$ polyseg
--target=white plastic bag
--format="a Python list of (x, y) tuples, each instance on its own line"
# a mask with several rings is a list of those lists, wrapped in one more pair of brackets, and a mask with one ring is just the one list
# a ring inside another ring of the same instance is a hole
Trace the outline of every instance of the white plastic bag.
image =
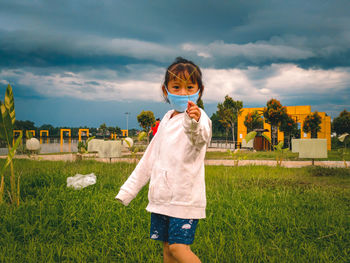
[(67, 178), (67, 187), (72, 187), (75, 189), (80, 189), (90, 185), (92, 185), (96, 183), (96, 177), (93, 172), (90, 174), (84, 175), (80, 174), (76, 174), (75, 176)]

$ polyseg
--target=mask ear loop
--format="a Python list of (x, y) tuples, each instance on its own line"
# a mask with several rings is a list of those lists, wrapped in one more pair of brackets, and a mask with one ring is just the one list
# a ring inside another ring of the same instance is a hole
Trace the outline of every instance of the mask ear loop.
[(191, 77), (193, 73), (197, 71), (196, 67), (188, 77), (186, 81), (186, 85), (187, 83), (190, 79), (190, 77)]
[[(193, 73), (197, 71), (196, 67), (188, 77), (185, 82), (186, 86), (188, 82), (189, 81), (191, 76), (192, 76)], [(189, 94), (187, 94), (188, 98), (188, 100), (190, 100), (189, 96), (191, 95)]]

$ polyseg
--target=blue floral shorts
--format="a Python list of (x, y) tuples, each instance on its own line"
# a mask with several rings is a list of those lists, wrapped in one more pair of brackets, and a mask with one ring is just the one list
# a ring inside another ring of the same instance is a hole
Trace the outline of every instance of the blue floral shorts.
[(150, 237), (151, 239), (158, 240), (172, 244), (176, 243), (181, 244), (185, 244), (189, 245), (193, 243), (196, 229), (199, 219), (182, 219), (154, 213), (151, 213), (151, 218)]

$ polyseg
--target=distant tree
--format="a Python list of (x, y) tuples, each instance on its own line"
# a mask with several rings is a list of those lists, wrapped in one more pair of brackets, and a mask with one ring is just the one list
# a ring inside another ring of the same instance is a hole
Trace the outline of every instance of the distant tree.
[(247, 128), (247, 134), (255, 129), (263, 128), (263, 120), (261, 116), (258, 111), (255, 110), (255, 111), (248, 113), (245, 118), (244, 123), (244, 124)]
[(107, 127), (105, 123), (104, 123), (100, 125), (99, 130), (102, 134), (104, 138), (105, 136), (107, 131)]
[(237, 121), (238, 116), (240, 115), (242, 111), (243, 103), (242, 101), (234, 101), (230, 96), (226, 95), (225, 98), (224, 102), (217, 105), (218, 110), (217, 112), (219, 117), (222, 124), (226, 129), (226, 135), (229, 128), (231, 128), (233, 141), (235, 142), (235, 124)]
[[(150, 129), (152, 125), (155, 121), (155, 117), (152, 111), (142, 111), (137, 117), (139, 124), (147, 134)], [(148, 142), (149, 140), (149, 134), (148, 136)]]
[(50, 124), (44, 124), (40, 126), (39, 129), (42, 130), (49, 130), (49, 131), (54, 129), (54, 127)]
[(121, 135), (122, 133), (121, 128), (118, 126), (116, 126), (115, 129), (115, 131), (117, 135)]
[[(74, 134), (74, 128), (72, 131), (72, 127), (64, 126), (62, 127), (57, 127), (55, 128), (56, 132), (55, 136), (60, 136), (61, 132), (61, 129), (71, 129), (71, 135), (73, 138)], [(65, 136), (68, 136), (68, 132), (63, 132), (64, 137)]]
[(337, 135), (339, 136), (345, 133), (346, 133), (350, 134), (350, 112), (344, 109), (339, 115), (338, 117), (334, 118), (333, 123), (333, 128)]
[(60, 127), (54, 127), (51, 133), (49, 130), (49, 136), (55, 137), (60, 135)]
[(285, 114), (285, 115), (280, 125), (280, 131), (284, 132), (284, 137), (287, 139), (288, 143), (288, 148), (290, 148), (291, 137), (294, 135), (295, 136), (297, 135), (298, 131), (298, 125), (295, 120), (294, 120), (290, 114)]
[(92, 136), (96, 136), (96, 135), (98, 131), (98, 129), (94, 127), (90, 127), (89, 129), (90, 137)]
[(48, 130), (49, 134), (49, 136), (54, 136), (55, 132), (55, 127), (54, 127), (50, 124), (45, 124), (41, 125), (38, 129), (39, 130)]
[(74, 137), (78, 136), (78, 130), (80, 130), (76, 127), (66, 127), (67, 129), (71, 129), (71, 136)]
[(98, 129), (95, 127), (90, 127), (89, 130), (91, 132), (95, 132), (96, 133)]
[(115, 131), (115, 127), (110, 126), (108, 127), (107, 128), (108, 134), (106, 135), (113, 135)]
[(284, 116), (287, 112), (286, 107), (281, 105), (281, 104), (278, 100), (274, 99), (270, 99), (267, 103), (267, 107), (264, 107), (263, 114), (265, 121), (271, 125), (271, 141), (272, 145), (277, 145), (278, 141), (278, 133), (277, 133), (279, 125), (280, 125), (284, 117)]
[(137, 129), (136, 129), (132, 128), (134, 129), (129, 129), (129, 133), (128, 131), (129, 134), (129, 137), (136, 136), (140, 131)]
[(15, 130), (23, 130), (21, 131), (30, 130), (36, 130), (36, 128), (34, 124), (34, 122), (28, 120), (24, 121), (19, 120), (15, 120), (14, 127)]
[(212, 123), (212, 131), (213, 137), (220, 137), (226, 134), (225, 128), (220, 121), (220, 119), (217, 112), (215, 113), (213, 113), (210, 119), (211, 119)]
[(218, 110), (217, 112), (219, 117), (219, 121), (221, 124), (225, 129), (226, 140), (227, 142), (228, 132), (230, 127), (230, 123), (226, 120), (230, 117), (230, 113), (229, 112), (224, 110), (223, 106), (218, 106)]
[(204, 110), (204, 105), (202, 99), (200, 99), (199, 101), (198, 99), (197, 105), (198, 107)]
[(308, 115), (305, 119), (303, 125), (303, 131), (306, 133), (311, 132), (311, 138), (317, 138), (317, 131), (318, 133), (321, 129), (321, 127), (320, 125), (322, 122), (321, 116), (319, 115), (317, 111), (315, 111), (315, 112)]

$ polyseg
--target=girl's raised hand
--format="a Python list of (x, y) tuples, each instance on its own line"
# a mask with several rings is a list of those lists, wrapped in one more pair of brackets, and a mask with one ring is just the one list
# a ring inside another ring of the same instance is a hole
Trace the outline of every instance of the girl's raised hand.
[(187, 111), (186, 109), (186, 111), (189, 117), (194, 119), (198, 122), (200, 118), (201, 114), (201, 112), (199, 108), (194, 102), (190, 101), (188, 101)]

